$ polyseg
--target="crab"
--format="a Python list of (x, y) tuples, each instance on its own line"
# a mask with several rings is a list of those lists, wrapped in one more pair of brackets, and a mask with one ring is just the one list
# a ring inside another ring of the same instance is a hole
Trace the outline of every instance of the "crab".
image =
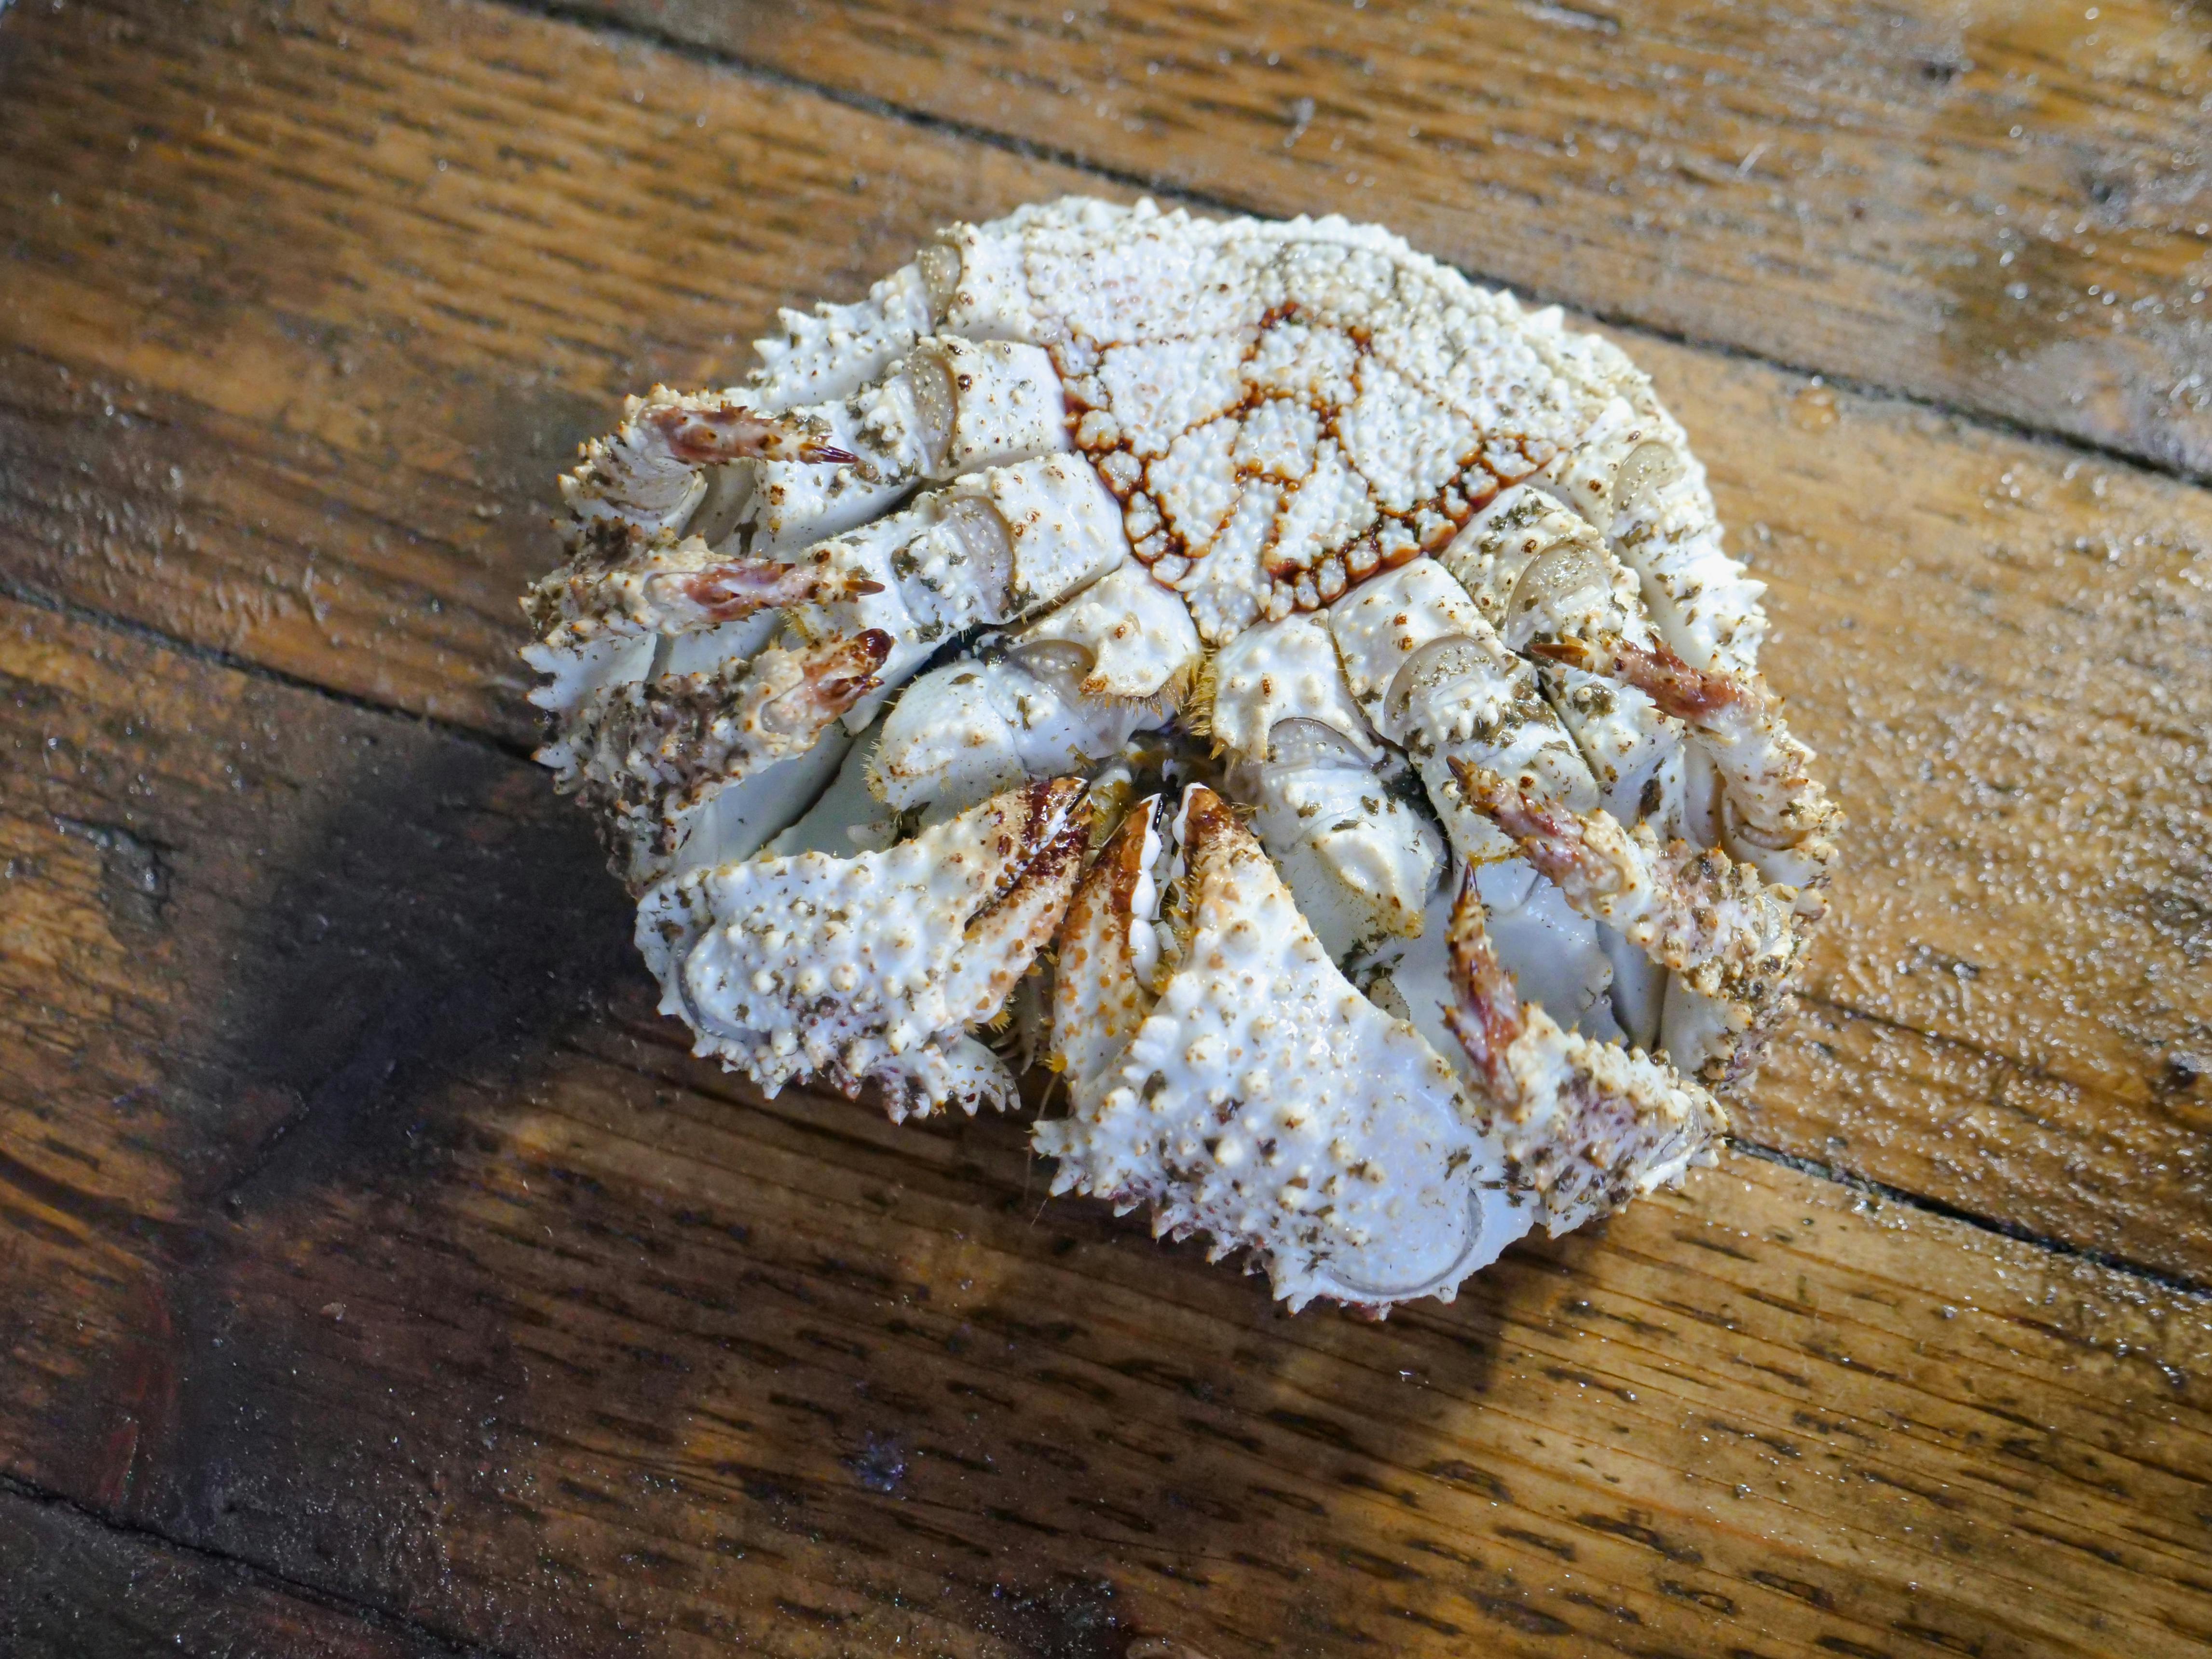
[(592, 811), (639, 908), (638, 945), (696, 1048), (772, 1092), (802, 1079), (878, 1094), (894, 1119), (1017, 1100), (1016, 1061), (1042, 1057), (1066, 1095), (1031, 1130), (1060, 1190), (1094, 1194), (1262, 1268), (1294, 1309), (1320, 1297), (1372, 1312), (1454, 1289), (1534, 1225), (1565, 1231), (1711, 1159), (1825, 902), (1841, 823), (1758, 670), (1762, 589), (1725, 550), (1702, 469), (1644, 377), (1613, 343), (1468, 282), (1380, 228), (1338, 220), (1224, 220), (1073, 198), (947, 229), (857, 303), (787, 313), (747, 384), (719, 392), (651, 391), (562, 479), (564, 562), (524, 599), (550, 734), (538, 757)]

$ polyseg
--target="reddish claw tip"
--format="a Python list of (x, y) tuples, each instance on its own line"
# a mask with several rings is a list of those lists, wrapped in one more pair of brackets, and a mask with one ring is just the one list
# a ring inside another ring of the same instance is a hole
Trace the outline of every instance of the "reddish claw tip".
[(683, 595), (715, 622), (738, 620), (763, 611), (839, 599), (851, 599), (882, 592), (883, 585), (864, 577), (848, 577), (840, 581), (823, 574), (817, 567), (764, 559), (736, 558), (673, 580)]
[(1482, 904), (1471, 867), (1464, 873), (1452, 913), (1447, 938), (1449, 976), (1459, 1001), (1443, 1010), (1443, 1019), (1494, 1096), (1506, 1102), (1518, 1097), (1505, 1054), (1526, 1028), (1517, 993), (1488, 941)]
[(824, 720), (842, 714), (881, 684), (876, 674), (888, 657), (894, 643), (891, 635), (883, 629), (868, 629), (859, 635), (817, 649), (805, 663), (802, 689), (784, 695), (811, 705)]
[(1531, 653), (1619, 681), (1647, 694), (1663, 713), (1697, 724), (1754, 700), (1751, 688), (1739, 677), (1725, 671), (1693, 668), (1661, 641), (1642, 647), (1610, 635), (1597, 643), (1571, 639), (1532, 644)]
[(684, 596), (716, 621), (738, 620), (764, 609), (778, 608), (813, 598), (818, 584), (810, 574), (795, 566), (776, 561), (735, 558), (688, 575), (679, 583)]
[(1469, 804), (1517, 838), (1537, 836), (1553, 839), (1565, 833), (1568, 827), (1562, 815), (1540, 806), (1520, 786), (1493, 771), (1454, 757), (1449, 763)]
[(1578, 866), (1575, 851), (1583, 842), (1583, 828), (1571, 813), (1538, 802), (1517, 784), (1488, 769), (1453, 757), (1449, 763), (1470, 805), (1485, 815), (1519, 844), (1530, 862), (1544, 875), (1559, 881)]
[(726, 403), (706, 407), (678, 405), (655, 410), (645, 417), (661, 434), (677, 459), (700, 465), (745, 458), (845, 465), (857, 461), (856, 455), (827, 442), (788, 416), (761, 414), (740, 404)]

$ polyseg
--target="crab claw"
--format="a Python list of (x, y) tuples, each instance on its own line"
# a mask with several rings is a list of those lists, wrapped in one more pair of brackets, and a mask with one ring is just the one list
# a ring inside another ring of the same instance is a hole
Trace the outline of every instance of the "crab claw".
[(671, 833), (677, 817), (722, 787), (779, 760), (806, 752), (826, 726), (878, 686), (877, 675), (894, 642), (884, 630), (869, 629), (852, 637), (793, 650), (775, 647), (712, 672), (609, 686), (592, 695), (600, 706), (575, 726), (589, 746), (556, 743), (538, 750), (538, 760), (558, 769), (557, 787), (577, 790), (589, 803), (609, 809), (624, 823), (656, 819)]
[(1834, 837), (1843, 826), (1842, 815), (1809, 772), (1813, 752), (1788, 732), (1778, 698), (1758, 673), (1693, 667), (1659, 640), (1640, 646), (1613, 635), (1539, 641), (1528, 647), (1533, 654), (1629, 685), (1650, 696), (1662, 711), (1686, 722), (1725, 780), (1732, 846), (1771, 879), (1796, 888), (1796, 913), (1812, 920), (1825, 911), (1824, 888), (1837, 854)]
[(695, 1050), (748, 1075), (772, 1096), (791, 1080), (815, 1076), (852, 1095), (874, 1082), (895, 1121), (953, 1103), (1003, 1106), (1014, 1097), (1013, 1078), (969, 1029), (994, 1016), (1059, 922), (1080, 871), (1089, 837), (1082, 781), (1066, 777), (1010, 790), (895, 848), (842, 860), (818, 853), (761, 857), (689, 872), (651, 890), (641, 904), (636, 941), (664, 988), (662, 1012), (684, 1017), (696, 1034)]
[(708, 491), (708, 468), (739, 459), (847, 465), (857, 458), (825, 441), (813, 426), (791, 416), (762, 414), (724, 393), (680, 394), (658, 386), (646, 398), (629, 400), (624, 423), (613, 434), (583, 446), (579, 466), (561, 479), (561, 492), (583, 531), (597, 524), (610, 531), (616, 548), (625, 540), (678, 535)]
[(1501, 1173), (1455, 1072), (1407, 1023), (1389, 1018), (1346, 981), (1304, 919), (1262, 849), (1218, 794), (1194, 785), (1175, 825), (1182, 866), (1177, 915), (1157, 928), (1158, 803), (1135, 810), (1101, 854), (1074, 899), (1059, 961), (1054, 1052), (1070, 1082), (1071, 1115), (1036, 1127), (1035, 1148), (1060, 1160), (1054, 1191), (1088, 1191), (1125, 1208), (1149, 1201), (1159, 1232), (1206, 1231), (1215, 1255), (1248, 1248), (1267, 1267), (1275, 1292), (1296, 1308), (1319, 1296), (1376, 1310), (1417, 1295), (1444, 1297), (1526, 1229), (1528, 1214), (1497, 1188)]
[(1561, 1029), (1538, 1004), (1522, 1005), (1489, 943), (1481, 902), (1471, 872), (1462, 881), (1447, 936), (1451, 981), (1457, 1000), (1445, 1016), (1493, 1105), (1486, 1132), (1504, 1153), (1513, 1185), (1532, 1194), (1548, 1231), (1554, 1237), (1618, 1209), (1632, 1198), (1674, 1179), (1693, 1164), (1712, 1162), (1711, 1143), (1729, 1127), (1726, 1111), (1708, 1091), (1647, 1056)]

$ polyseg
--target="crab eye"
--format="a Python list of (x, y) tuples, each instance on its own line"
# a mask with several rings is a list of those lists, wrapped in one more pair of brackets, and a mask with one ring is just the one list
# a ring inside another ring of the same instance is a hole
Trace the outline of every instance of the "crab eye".
[(927, 294), (933, 321), (942, 322), (956, 298), (962, 271), (960, 254), (951, 246), (938, 244), (921, 248), (915, 261)]
[(1346, 767), (1365, 772), (1371, 769), (1369, 760), (1347, 737), (1325, 722), (1304, 716), (1277, 720), (1269, 731), (1269, 763), (1278, 768)]
[(1548, 611), (1555, 620), (1565, 608), (1565, 602), (1576, 593), (1594, 590), (1601, 599), (1609, 586), (1609, 574), (1595, 548), (1571, 540), (1552, 547), (1530, 562), (1516, 582), (1507, 605), (1506, 644), (1518, 651), (1542, 623), (1536, 613)]
[(933, 471), (941, 468), (950, 450), (954, 425), (956, 394), (951, 370), (942, 352), (925, 346), (910, 353), (904, 371), (911, 390), (920, 435)]
[(1055, 684), (1069, 695), (1074, 696), (1096, 664), (1093, 651), (1077, 642), (1061, 640), (1041, 640), (1014, 647), (1008, 654), (1030, 676)]
[(1628, 509), (1644, 495), (1655, 492), (1680, 470), (1680, 459), (1670, 446), (1655, 440), (1640, 445), (1626, 458), (1615, 473), (1610, 494), (1612, 506), (1615, 514)]

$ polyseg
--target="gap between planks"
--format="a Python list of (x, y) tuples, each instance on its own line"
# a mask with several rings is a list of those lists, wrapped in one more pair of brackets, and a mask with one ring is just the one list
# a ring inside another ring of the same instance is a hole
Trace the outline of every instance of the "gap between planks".
[(416, 1644), (422, 1659), (441, 1655), (449, 1659), (524, 1659), (523, 1656), (473, 1643), (430, 1627), (381, 1605), (300, 1579), (243, 1556), (179, 1538), (164, 1529), (120, 1517), (0, 1469), (0, 1504), (15, 1504), (48, 1511), (116, 1539), (149, 1547), (245, 1576), (259, 1589), (320, 1610), (333, 1613)]

